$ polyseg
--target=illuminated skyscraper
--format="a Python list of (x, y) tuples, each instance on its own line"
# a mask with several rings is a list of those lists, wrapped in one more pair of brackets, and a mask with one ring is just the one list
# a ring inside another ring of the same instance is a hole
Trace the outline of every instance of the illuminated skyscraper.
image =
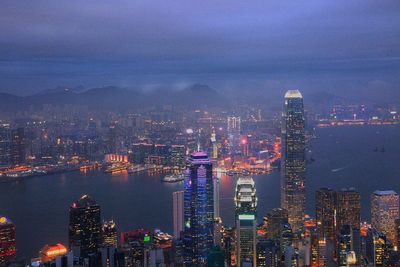
[(103, 246), (110, 247), (114, 247), (116, 248), (118, 244), (117, 237), (117, 230), (115, 222), (112, 220), (111, 220), (103, 223), (102, 228), (102, 232)]
[(213, 180), (214, 185), (213, 183), (214, 194), (213, 199), (214, 197), (214, 219), (220, 218), (220, 178), (216, 177), (214, 177)]
[(25, 161), (25, 137), (24, 128), (20, 127), (22, 128), (18, 128), (11, 131), (11, 163), (14, 165), (20, 165), (24, 163)]
[(184, 215), (183, 217), (184, 209), (184, 191), (175, 191), (177, 192), (173, 192), (173, 232), (175, 239), (179, 239), (184, 229)]
[(0, 166), (9, 166), (11, 163), (11, 133), (9, 124), (0, 124)]
[(255, 184), (253, 180), (250, 176), (243, 176), (238, 179), (236, 186), (235, 198), (236, 214), (236, 226), (237, 236), (236, 234), (237, 242), (236, 249), (237, 265), (238, 267), (249, 265), (256, 266), (256, 218), (257, 200)]
[(212, 165), (207, 154), (203, 152), (194, 152), (189, 156), (187, 163), (187, 169), (185, 174), (184, 209), (184, 258), (185, 266), (205, 266), (208, 252), (212, 249), (213, 245), (214, 221), (214, 209)]
[(336, 215), (336, 193), (334, 190), (326, 188), (322, 188), (316, 191), (316, 221), (318, 228), (318, 239), (325, 239), (333, 241), (336, 240), (336, 231), (335, 227), (336, 223), (335, 221)]
[(16, 255), (16, 227), (14, 223), (9, 219), (5, 217), (0, 216), (0, 266), (7, 266), (7, 262), (14, 259)]
[(227, 131), (229, 140), (230, 154), (234, 154), (240, 151), (240, 143), (241, 123), (241, 118), (238, 116), (229, 116), (227, 119)]
[(343, 189), (337, 192), (337, 205), (336, 220), (337, 232), (339, 232), (343, 225), (349, 225), (353, 228), (360, 229), (361, 217), (361, 197), (360, 193), (353, 188)]
[(288, 218), (294, 232), (300, 231), (303, 229), (305, 209), (305, 172), (306, 168), (305, 151), (305, 123), (303, 102), (303, 98), (301, 94), (298, 90), (288, 90), (285, 95), (285, 104), (282, 122), (282, 158), (281, 195), (281, 207), (288, 211)]
[(90, 196), (84, 195), (70, 206), (69, 219), (69, 247), (74, 251), (74, 255), (80, 255), (81, 257), (85, 257), (92, 253), (96, 252), (98, 248), (102, 241), (101, 234), (100, 207)]
[(375, 191), (371, 196), (371, 219), (372, 227), (384, 233), (389, 240), (395, 245), (397, 245), (397, 240), (396, 227), (395, 220), (400, 217), (399, 212), (399, 196), (396, 192), (392, 190), (386, 191)]

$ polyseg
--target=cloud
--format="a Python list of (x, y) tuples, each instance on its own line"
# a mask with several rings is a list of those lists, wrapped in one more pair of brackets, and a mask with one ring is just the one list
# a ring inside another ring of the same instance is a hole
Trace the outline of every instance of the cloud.
[(223, 83), (227, 80), (235, 81), (235, 77), (250, 81), (264, 74), (270, 80), (278, 79), (284, 83), (288, 73), (292, 79), (302, 79), (306, 77), (329, 73), (335, 76), (342, 74), (377, 71), (380, 76), (384, 71), (389, 77), (399, 70), (400, 45), (400, 6), (397, 1), (290, 1), (231, 1), (225, 0), (203, 1), (104, 1), (65, 1), (25, 1), (16, 1), (4, 1), (0, 10), (0, 90), (17, 87), (21, 90), (58, 84), (62, 82), (95, 85), (119, 82), (123, 84), (141, 83), (151, 88), (151, 84), (167, 82), (177, 84), (181, 81), (189, 82), (200, 80)]

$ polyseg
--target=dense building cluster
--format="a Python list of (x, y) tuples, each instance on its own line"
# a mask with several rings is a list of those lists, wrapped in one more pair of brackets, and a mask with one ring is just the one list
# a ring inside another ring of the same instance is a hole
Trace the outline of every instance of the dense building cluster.
[[(79, 135), (67, 135), (69, 127), (54, 127), (65, 134), (50, 133), (46, 123), (13, 130), (6, 124), (0, 126), (0, 163), (5, 167), (22, 165), (35, 158), (45, 159), (78, 158), (93, 160), (108, 154), (107, 161), (130, 162), (139, 165), (174, 166), (183, 171), (184, 189), (173, 193), (172, 202), (173, 231), (172, 235), (157, 229), (135, 229), (128, 231), (118, 231), (118, 221), (102, 219), (100, 205), (90, 196), (84, 195), (69, 206), (68, 246), (59, 243), (44, 246), (36, 257), (29, 262), (30, 266), (51, 267), (90, 266), (115, 267), (209, 266), (267, 267), (399, 266), (400, 256), (397, 250), (400, 245), (400, 196), (392, 190), (373, 192), (371, 196), (371, 224), (361, 221), (361, 194), (354, 188), (339, 189), (321, 188), (315, 192), (315, 220), (307, 215), (305, 194), (306, 182), (306, 117), (301, 92), (291, 89), (285, 96), (284, 111), (282, 116), (281, 149), (274, 142), (275, 138), (257, 135), (260, 118), (252, 120), (235, 115), (226, 116), (226, 120), (196, 120), (200, 124), (212, 124), (212, 127), (197, 127), (198, 131), (188, 128), (184, 131), (172, 120), (169, 112), (152, 114), (168, 119), (162, 121), (148, 120), (139, 115), (132, 116), (130, 122), (118, 122), (104, 127), (100, 121), (91, 120), (88, 124), (79, 126), (82, 130)], [(255, 164), (250, 164), (252, 156), (258, 163), (264, 160), (270, 164), (281, 155), (281, 206), (270, 209), (261, 222), (256, 220), (259, 215), (258, 206), (257, 187), (252, 177)], [(213, 174), (216, 167), (237, 178), (233, 203), (235, 207), (235, 224), (231, 226), (224, 225), (219, 210), (220, 191), (219, 178)], [(17, 266), (16, 255), (16, 228), (9, 218), (0, 217), (0, 267), (12, 263)], [(107, 135), (98, 135), (99, 131), (105, 131)], [(235, 165), (245, 161), (241, 168)], [(131, 122), (136, 122), (136, 127), (132, 127)], [(119, 134), (126, 130), (129, 134)], [(269, 154), (263, 159), (264, 152)]]

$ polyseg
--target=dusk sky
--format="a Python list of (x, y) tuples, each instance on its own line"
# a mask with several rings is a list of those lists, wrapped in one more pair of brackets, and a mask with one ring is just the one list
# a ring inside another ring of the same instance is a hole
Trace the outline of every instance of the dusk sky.
[(264, 90), (275, 90), (279, 88), (300, 88), (304, 90), (367, 94), (377, 90), (392, 97), (400, 97), (400, 1), (222, 1), (218, 0), (210, 1), (63, 1), (15, 1), (2, 1), (0, 11), (0, 91), (25, 95), (60, 85), (93, 87), (109, 85), (150, 89), (161, 87), (183, 88), (193, 83), (204, 83), (219, 89), (232, 88)]

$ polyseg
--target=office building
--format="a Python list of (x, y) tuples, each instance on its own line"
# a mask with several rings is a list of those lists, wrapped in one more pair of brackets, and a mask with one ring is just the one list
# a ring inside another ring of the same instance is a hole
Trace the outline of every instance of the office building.
[(285, 103), (282, 121), (282, 157), (281, 162), (282, 166), (281, 187), (281, 207), (288, 211), (288, 219), (294, 232), (298, 232), (303, 230), (305, 210), (305, 172), (306, 168), (305, 151), (305, 124), (303, 100), (301, 93), (297, 90), (288, 90), (285, 95)]
[(176, 239), (179, 239), (184, 229), (184, 215), (183, 217), (184, 211), (184, 191), (176, 191), (175, 193), (174, 191), (172, 195), (173, 199), (173, 234)]
[(21, 165), (25, 163), (25, 137), (24, 128), (21, 127), (16, 129), (11, 130), (11, 164), (14, 165)]
[(361, 197), (360, 193), (353, 188), (343, 189), (337, 192), (337, 203), (336, 220), (337, 232), (339, 232), (343, 225), (349, 225), (353, 228), (357, 228), (360, 229), (361, 217)]
[(103, 239), (102, 245), (105, 247), (114, 247), (116, 248), (118, 244), (117, 237), (117, 230), (116, 223), (112, 220), (108, 221), (103, 222), (102, 229), (102, 241)]
[(16, 227), (14, 223), (9, 219), (5, 217), (1, 216), (0, 217), (0, 266), (6, 266), (8, 262), (14, 259), (15, 259), (16, 253)]
[(87, 257), (90, 253), (95, 253), (102, 242), (101, 231), (100, 207), (89, 195), (85, 195), (70, 205), (69, 218), (69, 247), (74, 251), (74, 255), (80, 257)]
[(189, 156), (187, 163), (187, 169), (185, 173), (184, 192), (184, 262), (186, 266), (205, 266), (208, 253), (213, 247), (214, 219), (214, 210), (212, 164), (207, 154), (203, 152), (194, 152)]
[(236, 229), (237, 233), (236, 237), (237, 241), (236, 250), (237, 266), (241, 267), (246, 265), (256, 266), (256, 218), (257, 200), (255, 184), (253, 179), (249, 176), (242, 176), (237, 180), (235, 195)]
[(396, 227), (395, 220), (400, 218), (399, 209), (399, 195), (395, 191), (391, 190), (385, 191), (375, 191), (371, 196), (371, 221), (372, 227), (385, 234), (388, 240), (392, 241), (392, 244), (397, 245), (398, 239), (397, 241)]
[(11, 136), (10, 125), (8, 124), (0, 124), (0, 167), (8, 167), (11, 163)]
[(229, 116), (227, 119), (227, 130), (229, 142), (229, 149), (231, 154), (235, 154), (239, 152), (240, 152), (240, 144), (241, 124), (241, 118), (238, 116)]

